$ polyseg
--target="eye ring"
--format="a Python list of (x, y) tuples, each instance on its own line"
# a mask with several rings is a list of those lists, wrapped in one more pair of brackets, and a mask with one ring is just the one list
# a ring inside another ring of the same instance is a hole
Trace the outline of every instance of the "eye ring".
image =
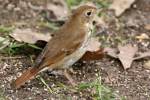
[(87, 11), (86, 14), (86, 16), (91, 16), (92, 12), (93, 11)]

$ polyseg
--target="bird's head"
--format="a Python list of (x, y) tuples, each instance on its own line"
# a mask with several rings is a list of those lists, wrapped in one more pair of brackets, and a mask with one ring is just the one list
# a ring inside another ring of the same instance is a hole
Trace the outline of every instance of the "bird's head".
[(78, 23), (86, 25), (87, 24), (91, 23), (96, 15), (97, 13), (97, 8), (92, 6), (84, 5), (85, 6), (81, 6), (73, 11), (72, 18), (73, 19), (77, 19), (75, 20), (79, 22)]

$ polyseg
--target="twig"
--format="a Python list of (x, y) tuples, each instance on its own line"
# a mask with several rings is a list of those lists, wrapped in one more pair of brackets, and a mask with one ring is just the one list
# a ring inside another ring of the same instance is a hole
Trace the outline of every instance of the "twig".
[(25, 56), (20, 56), (16, 57), (1, 57), (0, 60), (4, 60), (17, 59), (22, 59), (27, 57)]

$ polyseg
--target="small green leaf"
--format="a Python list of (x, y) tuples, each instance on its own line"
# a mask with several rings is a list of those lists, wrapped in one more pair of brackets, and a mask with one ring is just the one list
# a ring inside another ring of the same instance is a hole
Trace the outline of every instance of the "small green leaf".
[(39, 79), (46, 87), (49, 91), (51, 93), (53, 93), (53, 91), (45, 81), (42, 77), (39, 77)]
[(43, 49), (33, 44), (28, 44), (28, 46), (38, 50), (42, 50)]

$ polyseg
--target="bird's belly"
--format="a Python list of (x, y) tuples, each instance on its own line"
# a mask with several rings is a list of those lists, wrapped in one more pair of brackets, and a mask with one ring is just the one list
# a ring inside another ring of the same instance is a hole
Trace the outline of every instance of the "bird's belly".
[[(90, 38), (90, 34), (86, 36), (85, 39), (80, 48), (78, 48), (75, 52), (68, 56), (64, 59), (62, 61), (64, 62), (63, 65), (60, 65), (61, 67), (66, 68), (70, 67), (72, 65), (76, 62), (84, 55), (87, 50), (87, 46), (89, 42), (89, 38), (90, 40), (89, 36)], [(89, 31), (89, 33), (90, 33), (90, 32)]]
[(51, 65), (51, 68), (57, 68), (55, 69), (60, 68), (58, 69), (63, 68), (61, 69), (66, 68), (67, 68), (71, 66), (76, 62), (84, 55), (87, 50), (87, 46), (89, 42), (90, 36), (91, 31), (90, 33), (89, 31), (89, 33), (85, 38), (84, 42), (82, 44), (76, 51), (71, 54), (67, 56), (56, 64)]
[[(57, 68), (67, 68), (71, 66), (76, 62), (85, 54), (87, 45), (87, 41), (85, 41), (80, 48), (79, 48), (73, 53), (67, 56), (62, 60), (57, 63)], [(85, 44), (85, 42), (86, 42), (86, 43)], [(55, 65), (54, 64), (54, 66), (55, 66)]]
[(65, 57), (64, 62), (62, 66), (63, 68), (67, 68), (74, 64), (76, 62), (85, 54), (86, 50), (86, 48), (81, 48), (79, 49), (72, 54), (66, 58)]

